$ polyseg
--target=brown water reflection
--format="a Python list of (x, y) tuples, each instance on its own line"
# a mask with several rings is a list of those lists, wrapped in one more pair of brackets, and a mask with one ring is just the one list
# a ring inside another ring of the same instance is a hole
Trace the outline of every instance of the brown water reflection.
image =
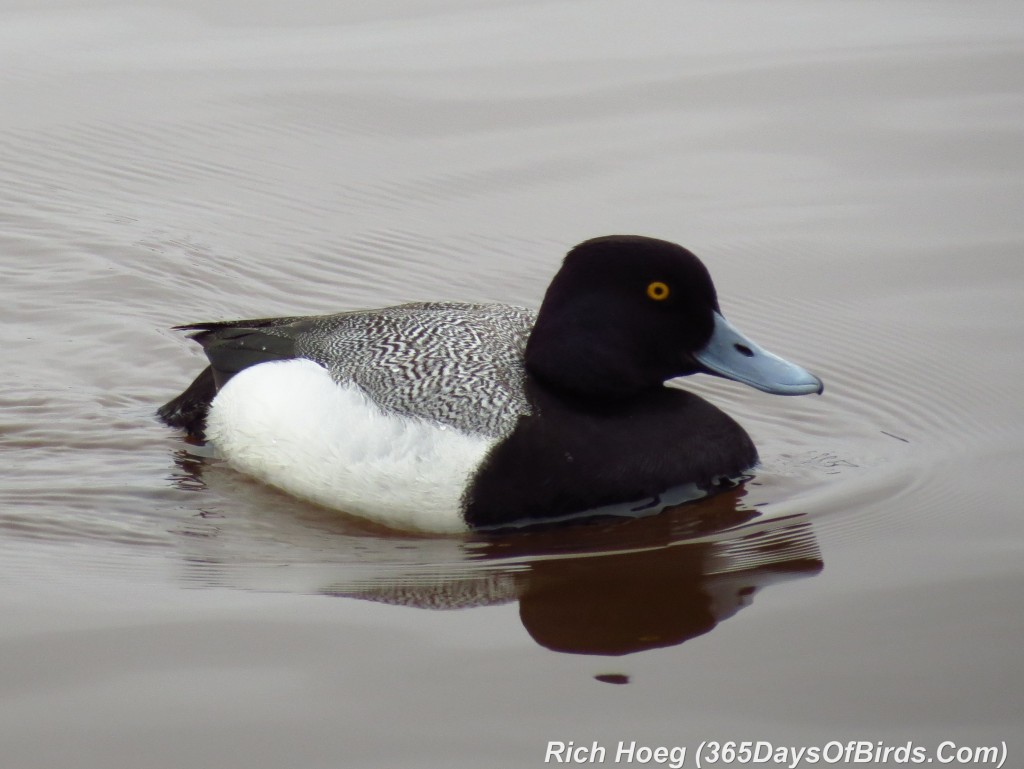
[(531, 636), (541, 645), (556, 651), (583, 654), (619, 655), (679, 644), (706, 633), (751, 603), (757, 591), (776, 582), (819, 573), (823, 562), (809, 552), (816, 550), (808, 524), (797, 522), (771, 533), (760, 532), (741, 544), (764, 558), (762, 563), (733, 572), (708, 572), (723, 559), (722, 544), (696, 543), (593, 558), (575, 558), (538, 562), (532, 567), (519, 596), (521, 620)]
[[(430, 579), (389, 575), (354, 588), (339, 586), (327, 591), (334, 595), (433, 609), (461, 608), (518, 600), (520, 620), (532, 639), (545, 648), (564, 653), (618, 656), (681, 643), (708, 632), (752, 602), (757, 591), (771, 584), (819, 573), (823, 566), (810, 523), (800, 515), (760, 523), (758, 512), (741, 508), (742, 489), (655, 516), (627, 521), (556, 528), (495, 537), (481, 542), (477, 563), (487, 568), (483, 574), (436, 576)], [(509, 561), (516, 565), (512, 570), (500, 564)]]

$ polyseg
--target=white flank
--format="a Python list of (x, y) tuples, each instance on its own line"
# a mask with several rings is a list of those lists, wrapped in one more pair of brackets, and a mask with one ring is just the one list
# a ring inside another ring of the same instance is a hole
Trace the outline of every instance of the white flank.
[(357, 386), (336, 384), (324, 368), (306, 359), (262, 363), (237, 373), (213, 400), (207, 420), (207, 437), (233, 467), (300, 497), (399, 528), (441, 532), (465, 531), (467, 527), (461, 513), (460, 500), (471, 474), (481, 462), (494, 441), (421, 419), (385, 414)]

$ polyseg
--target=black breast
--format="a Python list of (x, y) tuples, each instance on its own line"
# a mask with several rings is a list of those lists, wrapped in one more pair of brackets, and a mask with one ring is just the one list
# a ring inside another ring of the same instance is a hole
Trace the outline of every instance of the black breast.
[(708, 488), (719, 476), (736, 476), (757, 463), (757, 452), (748, 435), (731, 417), (694, 394), (679, 389), (659, 387), (639, 397), (617, 402), (589, 402), (559, 395), (528, 380), (528, 395), (534, 407), (531, 414), (521, 417), (513, 432), (493, 448), (469, 485), (464, 500), (466, 522), (473, 526), (491, 526), (527, 519), (539, 519), (581, 512), (605, 505), (631, 502), (656, 496), (673, 487), (691, 483)]

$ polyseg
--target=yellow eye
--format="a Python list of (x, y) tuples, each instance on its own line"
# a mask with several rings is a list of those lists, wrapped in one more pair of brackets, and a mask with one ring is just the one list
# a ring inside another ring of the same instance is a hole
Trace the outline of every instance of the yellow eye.
[(659, 281), (652, 281), (647, 287), (646, 292), (649, 298), (656, 301), (662, 301), (668, 298), (670, 291), (669, 287), (666, 283)]

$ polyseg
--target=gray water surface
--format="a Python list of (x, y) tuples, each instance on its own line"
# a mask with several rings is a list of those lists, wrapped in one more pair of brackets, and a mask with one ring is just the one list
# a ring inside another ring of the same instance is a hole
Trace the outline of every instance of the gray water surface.
[[(1024, 712), (1024, 473), (1024, 312), (1024, 31), (1017, 3), (483, 1), (285, 4), (162, 0), (130, 7), (47, 0), (0, 3), (0, 277), (0, 763), (5, 767), (220, 767), (541, 766), (548, 740), (689, 747), (709, 738), (810, 746), (852, 739), (925, 746), (1007, 744), (1009, 767), (1024, 761), (1020, 714)], [(189, 454), (181, 436), (154, 420), (153, 409), (183, 388), (204, 364), (199, 349), (169, 327), (191, 321), (333, 312), (430, 298), (537, 305), (564, 252), (579, 240), (618, 231), (674, 239), (700, 254), (714, 275), (725, 314), (760, 344), (816, 371), (827, 383), (823, 397), (775, 398), (732, 383), (695, 376), (684, 383), (737, 417), (757, 442), (764, 462), (744, 488), (656, 517), (499, 536), (409, 537), (306, 504)]]

